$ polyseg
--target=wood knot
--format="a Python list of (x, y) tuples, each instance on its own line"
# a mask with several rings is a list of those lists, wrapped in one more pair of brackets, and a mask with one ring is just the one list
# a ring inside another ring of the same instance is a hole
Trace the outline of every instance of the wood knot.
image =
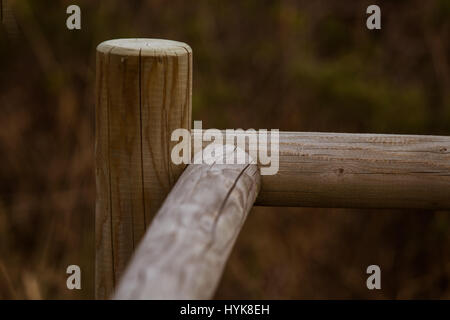
[(337, 171), (338, 175), (342, 175), (344, 173), (344, 169), (343, 168), (339, 168)]
[(446, 147), (442, 147), (438, 150), (443, 153), (447, 152), (447, 148)]

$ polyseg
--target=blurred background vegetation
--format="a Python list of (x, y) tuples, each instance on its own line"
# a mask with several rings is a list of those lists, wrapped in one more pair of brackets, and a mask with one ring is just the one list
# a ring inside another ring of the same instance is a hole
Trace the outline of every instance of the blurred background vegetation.
[[(125, 37), (165, 38), (187, 42), (194, 49), (194, 78), (193, 119), (204, 121), (204, 127), (225, 128), (276, 128), (280, 130), (428, 134), (450, 135), (450, 0), (375, 1), (215, 0), (180, 1), (144, 0), (125, 1), (113, 0), (80, 0), (60, 1), (2, 0), (3, 7), (8, 2), (14, 9), (14, 20), (9, 16), (0, 27), (0, 298), (40, 299), (93, 298), (94, 224), (95, 181), (93, 168), (95, 51), (96, 45), (104, 40)], [(222, 298), (450, 298), (450, 217), (449, 212), (288, 208), (257, 208), (253, 209), (235, 247), (216, 296)], [(382, 270), (382, 290), (367, 291), (365, 270), (369, 264), (379, 264)], [(370, 31), (365, 27), (367, 6), (378, 2), (382, 11), (382, 30)], [(71, 4), (80, 5), (82, 12), (82, 30), (72, 32), (66, 28), (66, 7)], [(82, 291), (66, 289), (66, 266), (77, 263), (82, 269)]]

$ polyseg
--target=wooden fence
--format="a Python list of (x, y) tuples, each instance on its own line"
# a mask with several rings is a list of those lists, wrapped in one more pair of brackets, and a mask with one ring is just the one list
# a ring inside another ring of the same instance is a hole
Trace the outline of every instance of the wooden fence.
[[(234, 165), (204, 164), (176, 165), (171, 161), (171, 151), (176, 143), (171, 141), (171, 133), (178, 128), (191, 129), (192, 71), (192, 50), (187, 44), (173, 41), (152, 39), (118, 39), (104, 42), (97, 47), (96, 156), (96, 297), (102, 299), (112, 297), (118, 299), (205, 299), (212, 297), (234, 243), (252, 205), (278, 206), (450, 209), (450, 137), (436, 136), (282, 132), (279, 136), (279, 171), (274, 175), (260, 175), (259, 165), (252, 162)], [(226, 152), (237, 152), (232, 148)]]

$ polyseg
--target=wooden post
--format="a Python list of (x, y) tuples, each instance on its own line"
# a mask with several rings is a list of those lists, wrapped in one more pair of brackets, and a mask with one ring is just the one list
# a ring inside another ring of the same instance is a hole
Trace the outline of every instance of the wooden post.
[[(142, 241), (118, 287), (115, 299), (207, 299), (212, 298), (229, 255), (241, 228), (257, 196), (260, 186), (260, 174), (256, 164), (247, 163), (234, 165), (216, 164), (192, 164), (188, 166), (168, 196)], [(235, 156), (235, 148), (231, 148), (227, 151)], [(215, 152), (221, 152), (223, 147), (219, 146)]]
[(174, 143), (170, 142), (170, 137), (173, 130), (179, 128), (191, 129), (192, 65), (192, 51), (189, 46), (180, 42), (154, 39), (119, 39), (103, 42), (97, 48), (96, 151), (96, 183), (97, 187), (96, 210), (96, 298), (103, 299), (110, 296), (131, 255), (145, 231), (146, 227), (183, 170), (183, 165), (176, 166), (170, 160), (170, 152)]

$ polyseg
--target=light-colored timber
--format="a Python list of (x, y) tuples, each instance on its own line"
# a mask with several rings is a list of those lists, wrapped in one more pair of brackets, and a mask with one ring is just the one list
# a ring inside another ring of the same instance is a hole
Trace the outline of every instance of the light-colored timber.
[(97, 90), (96, 113), (96, 179), (97, 187), (96, 210), (96, 298), (102, 299), (110, 296), (129, 259), (144, 233), (147, 226), (181, 173), (186, 166), (173, 164), (170, 159), (170, 152), (173, 144), (170, 140), (171, 132), (178, 128), (191, 129), (192, 67), (192, 51), (189, 46), (180, 42), (154, 39), (119, 39), (103, 42), (97, 48), (97, 74), (96, 84)]
[(256, 164), (227, 165), (223, 164), (190, 164), (180, 177), (153, 221), (135, 254), (117, 289), (114, 299), (210, 299), (214, 293), (229, 255), (241, 228), (255, 200), (260, 187), (260, 174)]
[[(366, 134), (279, 132), (279, 171), (274, 175), (260, 175), (261, 166), (256, 164), (236, 165), (189, 165), (180, 178), (185, 166), (173, 164), (170, 158), (172, 149), (177, 143), (170, 140), (174, 129), (191, 129), (192, 65), (192, 51), (188, 45), (174, 41), (150, 39), (121, 39), (103, 42), (97, 49), (96, 154), (96, 298), (109, 298), (121, 277), (120, 284), (114, 297), (118, 299), (204, 299), (212, 297), (231, 249), (252, 205), (365, 208), (450, 209), (450, 137), (437, 136)], [(129, 259), (139, 245), (129, 269), (124, 271)], [(258, 145), (250, 145), (245, 148), (251, 155)], [(149, 229), (145, 231), (156, 212), (158, 212)]]
[[(450, 137), (446, 136), (367, 134), (279, 132), (279, 172), (274, 175), (262, 175), (262, 187), (255, 205), (268, 206), (334, 207), (363, 208), (450, 209)], [(257, 146), (247, 146), (247, 151)], [(204, 142), (205, 147), (211, 142)]]

